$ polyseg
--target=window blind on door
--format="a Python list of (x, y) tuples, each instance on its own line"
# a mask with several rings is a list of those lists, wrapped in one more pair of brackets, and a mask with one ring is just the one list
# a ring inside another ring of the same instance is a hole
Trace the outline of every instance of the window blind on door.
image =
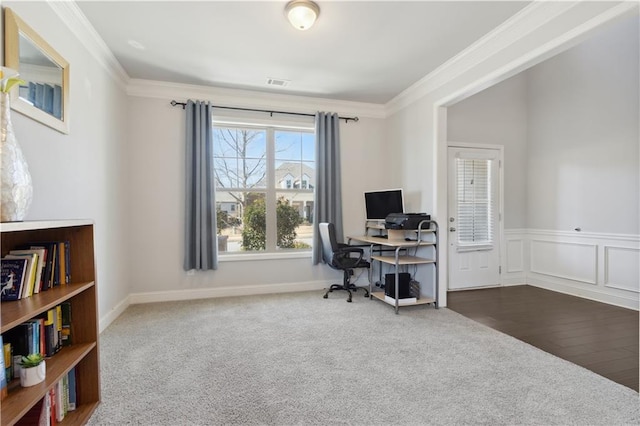
[(485, 248), (491, 248), (493, 241), (493, 231), (492, 227), (493, 219), (491, 192), (491, 169), (493, 160), (485, 159), (478, 159), (456, 158), (457, 182), (457, 237), (459, 246), (488, 246)]

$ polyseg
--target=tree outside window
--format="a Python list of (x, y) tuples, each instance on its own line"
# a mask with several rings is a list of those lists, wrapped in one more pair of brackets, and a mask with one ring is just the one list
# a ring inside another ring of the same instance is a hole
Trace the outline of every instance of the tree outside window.
[(218, 232), (227, 239), (226, 252), (265, 252), (296, 249), (310, 249), (312, 237), (313, 185), (308, 182), (305, 189), (300, 187), (301, 180), (309, 181), (315, 175), (314, 142), (315, 138), (312, 131), (274, 129), (269, 127), (239, 127), (214, 125), (213, 137), (214, 145), (214, 170), (218, 219)]

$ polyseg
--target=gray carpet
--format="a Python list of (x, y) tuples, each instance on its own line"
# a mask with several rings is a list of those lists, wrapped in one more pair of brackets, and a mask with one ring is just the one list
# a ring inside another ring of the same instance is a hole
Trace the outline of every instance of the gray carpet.
[(327, 425), (452, 424), (517, 425), (521, 424), (604, 425), (640, 424), (639, 393), (468, 319), (452, 311), (425, 306), (401, 308), (398, 316), (388, 304), (354, 295), (353, 303), (345, 303), (345, 293), (332, 293), (327, 301), (318, 292), (302, 293), (138, 305), (129, 307), (101, 336), (102, 402), (88, 424), (191, 425), (264, 424), (280, 425), (309, 424)]

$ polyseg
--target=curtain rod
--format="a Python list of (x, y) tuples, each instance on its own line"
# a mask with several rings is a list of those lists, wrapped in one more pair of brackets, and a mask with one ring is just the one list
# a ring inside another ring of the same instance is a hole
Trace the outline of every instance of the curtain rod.
[[(315, 114), (303, 113), (281, 111), (258, 109), (220, 106), (212, 105), (213, 108), (245, 111), (256, 112), (260, 112), (269, 113), (271, 117), (274, 114), (284, 114), (291, 115), (304, 116), (315, 117)], [(351, 121), (358, 122), (360, 117), (341, 117), (337, 117), (341, 120), (345, 120), (345, 122)], [(169, 103), (173, 106), (181, 105), (184, 110), (187, 104), (183, 102), (178, 102), (173, 100)]]

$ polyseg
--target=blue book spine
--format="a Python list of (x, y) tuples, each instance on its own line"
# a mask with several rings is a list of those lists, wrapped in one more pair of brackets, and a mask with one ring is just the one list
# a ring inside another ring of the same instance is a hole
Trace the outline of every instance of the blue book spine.
[(24, 277), (26, 270), (27, 258), (21, 258), (19, 259), (1, 259), (0, 274), (0, 299), (4, 301), (20, 300)]

